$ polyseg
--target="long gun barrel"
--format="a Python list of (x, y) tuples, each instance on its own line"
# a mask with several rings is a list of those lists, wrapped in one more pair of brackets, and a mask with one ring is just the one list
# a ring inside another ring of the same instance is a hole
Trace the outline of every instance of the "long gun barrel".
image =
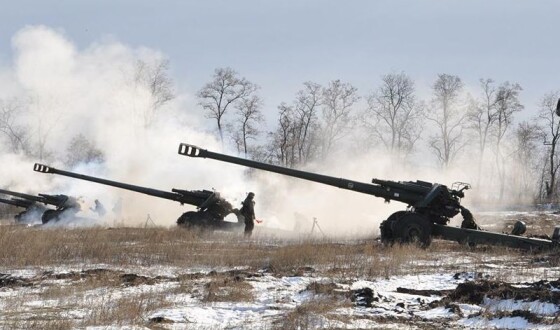
[(55, 174), (98, 183), (144, 194), (160, 198), (176, 201), (182, 204), (188, 204), (196, 206), (199, 206), (205, 202), (213, 193), (212, 191), (202, 190), (204, 191), (191, 191), (175, 189), (170, 192), (149, 188), (114, 181), (61, 170), (42, 164), (34, 164), (34, 171), (45, 173)]
[(452, 217), (460, 212), (459, 200), (463, 195), (462, 191), (448, 190), (446, 186), (422, 181), (415, 181), (401, 182), (373, 179), (371, 184), (344, 179), (293, 169), (226, 155), (209, 151), (189, 144), (181, 143), (179, 147), (178, 153), (185, 156), (194, 157), (209, 158), (240, 165), (277, 173), (302, 179), (371, 195), (385, 199), (387, 201), (393, 200), (405, 203), (418, 209), (430, 207), (440, 199), (439, 196), (444, 195), (445, 205), (437, 205), (439, 215), (446, 217)]
[(31, 207), (34, 203), (33, 201), (18, 199), (6, 199), (0, 198), (0, 203), (11, 205), (22, 208), (27, 208)]
[(407, 203), (417, 196), (400, 195), (394, 196), (380, 185), (375, 185), (339, 178), (313, 173), (302, 171), (250, 160), (217, 153), (206, 150), (192, 145), (181, 143), (179, 147), (179, 154), (191, 157), (209, 158), (240, 165), (277, 173), (315, 182), (317, 182), (336, 187), (373, 195), (384, 198), (389, 198)]

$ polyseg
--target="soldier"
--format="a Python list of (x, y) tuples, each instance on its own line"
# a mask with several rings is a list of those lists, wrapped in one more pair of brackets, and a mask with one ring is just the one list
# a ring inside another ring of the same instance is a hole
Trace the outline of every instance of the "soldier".
[(463, 220), (461, 224), (461, 228), (480, 230), (481, 228), (477, 225), (471, 212), (467, 209), (461, 206), (461, 214), (463, 218)]
[(90, 207), (90, 210), (96, 213), (101, 217), (105, 215), (106, 213), (106, 211), (104, 207), (98, 199), (97, 199), (93, 202), (95, 203), (95, 207)]
[(240, 214), (244, 217), (245, 229), (244, 233), (245, 237), (250, 237), (252, 233), (254, 227), (255, 215), (254, 208), (255, 202), (253, 199), (255, 195), (253, 192), (250, 192), (242, 203), (242, 206), (240, 210)]

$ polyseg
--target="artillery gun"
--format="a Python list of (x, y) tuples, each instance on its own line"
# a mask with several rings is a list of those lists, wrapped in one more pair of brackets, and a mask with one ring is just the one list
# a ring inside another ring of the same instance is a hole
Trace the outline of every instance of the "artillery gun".
[[(323, 175), (259, 162), (213, 152), (188, 144), (180, 143), (178, 153), (185, 156), (213, 159), (281, 174), (375, 196), (382, 198), (386, 201), (398, 201), (408, 205), (407, 210), (395, 212), (380, 224), (382, 242), (390, 244), (395, 242), (402, 243), (415, 242), (425, 247), (429, 245), (433, 237), (460, 242), (471, 245), (480, 244), (488, 244), (503, 245), (517, 248), (536, 249), (556, 247), (560, 245), (560, 228), (556, 228), (551, 240), (517, 236), (525, 231), (524, 223), (517, 222), (514, 235), (495, 233), (481, 230), (475, 222), (470, 211), (461, 205), (461, 200), (464, 196), (464, 191), (470, 188), (469, 184), (461, 183), (454, 184), (451, 189), (444, 185), (422, 181), (408, 181), (400, 182), (385, 180), (373, 179), (371, 184)], [(449, 220), (460, 213), (464, 219), (460, 228), (447, 226)]]
[(17, 222), (26, 222), (34, 220), (35, 217), (44, 213), (47, 209), (46, 207), (33, 201), (22, 199), (16, 198), (8, 199), (0, 198), (0, 203), (10, 205), (21, 208), (24, 208), (25, 210), (15, 215), (14, 218)]
[(178, 202), (182, 204), (189, 204), (197, 207), (197, 211), (189, 211), (182, 214), (177, 220), (177, 224), (181, 226), (189, 227), (193, 226), (202, 228), (230, 230), (241, 227), (245, 224), (240, 221), (238, 216), (238, 222), (231, 222), (223, 220), (227, 215), (232, 214), (238, 215), (238, 210), (232, 207), (230, 203), (221, 197), (218, 192), (206, 190), (190, 190), (172, 189), (172, 192), (165, 191), (133, 185), (85, 175), (57, 169), (41, 164), (34, 164), (34, 171), (45, 173), (55, 174), (97, 183), (123, 189)]
[[(41, 212), (41, 220), (43, 224), (47, 223), (54, 220), (59, 220), (66, 216), (73, 216), (81, 209), (80, 205), (75, 198), (61, 194), (57, 195), (39, 194), (37, 196), (0, 189), (0, 193), (17, 197), (19, 199), (11, 199), (20, 205), (15, 206), (18, 206), (27, 208), (27, 210), (16, 216), (18, 220), (34, 211), (38, 211)], [(55, 209), (47, 209), (37, 204), (51, 205), (55, 207)]]

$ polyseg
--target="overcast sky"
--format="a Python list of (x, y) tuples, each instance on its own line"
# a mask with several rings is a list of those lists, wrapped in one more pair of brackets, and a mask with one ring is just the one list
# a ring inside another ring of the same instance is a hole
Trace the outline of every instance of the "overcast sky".
[(94, 42), (110, 38), (134, 47), (144, 46), (159, 50), (169, 57), (173, 77), (180, 90), (194, 92), (209, 80), (215, 68), (228, 66), (262, 87), (261, 93), (265, 100), (266, 111), (276, 113), (276, 106), (283, 101), (290, 102), (305, 80), (325, 84), (334, 78), (355, 84), (362, 96), (378, 85), (380, 74), (404, 71), (414, 79), (421, 93), (427, 93), (437, 73), (457, 74), (471, 87), (476, 87), (479, 78), (493, 78), (499, 82), (507, 80), (521, 83), (523, 88), (522, 101), (526, 106), (525, 115), (534, 112), (537, 101), (545, 92), (560, 89), (560, 1), (554, 0), (491, 0), (343, 1), (309, 1), (297, 0), (267, 1), (260, 0), (244, 1), (158, 1), (136, 0), (132, 1), (16, 0), (3, 2), (0, 17), (0, 64), (10, 67), (12, 54), (10, 40), (15, 33), (26, 25), (45, 25), (61, 31), (79, 47), (87, 47)]

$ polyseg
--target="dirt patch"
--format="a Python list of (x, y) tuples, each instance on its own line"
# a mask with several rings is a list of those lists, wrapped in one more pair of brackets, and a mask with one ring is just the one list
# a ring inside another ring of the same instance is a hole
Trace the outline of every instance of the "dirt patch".
[(220, 274), (214, 273), (214, 278), (204, 285), (206, 293), (202, 300), (205, 302), (217, 302), (246, 301), (253, 301), (252, 287), (249, 283), (245, 282), (245, 278), (237, 274)]
[(340, 291), (339, 287), (336, 283), (332, 282), (325, 283), (317, 282), (312, 282), (307, 286), (305, 290), (313, 292), (315, 294), (325, 294), (329, 295), (334, 294), (339, 294), (344, 293)]
[(560, 291), (556, 291), (560, 288), (560, 280), (554, 281), (540, 281), (532, 283), (523, 283), (523, 286), (518, 287), (511, 284), (498, 281), (482, 280), (460, 283), (456, 289), (451, 291), (444, 299), (430, 303), (431, 307), (443, 306), (452, 303), (464, 303), (480, 305), (483, 301), (485, 297), (497, 299), (511, 299), (525, 301), (535, 301), (548, 302), (556, 304), (560, 304)]
[(98, 277), (107, 276), (108, 274), (117, 273), (113, 270), (105, 269), (98, 268), (100, 269), (91, 269), (79, 271), (75, 271), (60, 273), (56, 273), (52, 271), (46, 271), (41, 274), (41, 279), (45, 279), (74, 280), (79, 280), (92, 277)]
[(161, 316), (156, 316), (158, 317), (154, 317), (148, 320), (151, 325), (158, 324), (168, 324), (175, 323), (175, 322), (166, 318)]
[(414, 295), (427, 296), (427, 297), (434, 296), (443, 296), (447, 295), (453, 291), (454, 290), (424, 290), (412, 289), (400, 287), (399, 287), (395, 290), (399, 293), (402, 293)]
[(24, 278), (20, 277), (16, 277), (9, 274), (0, 274), (0, 287), (25, 287), (32, 286), (33, 282), (29, 279)]
[(135, 286), (143, 284), (152, 285), (156, 283), (156, 281), (154, 278), (150, 278), (145, 276), (138, 275), (130, 273), (128, 273), (120, 276), (121, 281), (124, 286)]
[(54, 279), (59, 280), (82, 281), (93, 281), (101, 285), (110, 286), (116, 286), (120, 285), (127, 286), (134, 286), (143, 284), (152, 285), (162, 281), (176, 281), (180, 279), (176, 278), (171, 278), (159, 276), (155, 277), (149, 277), (120, 271), (98, 268), (100, 269), (90, 269), (79, 271), (73, 271), (61, 273), (57, 273), (50, 271), (46, 271), (37, 277), (30, 279), (31, 282), (39, 282), (43, 280), (47, 280)]

